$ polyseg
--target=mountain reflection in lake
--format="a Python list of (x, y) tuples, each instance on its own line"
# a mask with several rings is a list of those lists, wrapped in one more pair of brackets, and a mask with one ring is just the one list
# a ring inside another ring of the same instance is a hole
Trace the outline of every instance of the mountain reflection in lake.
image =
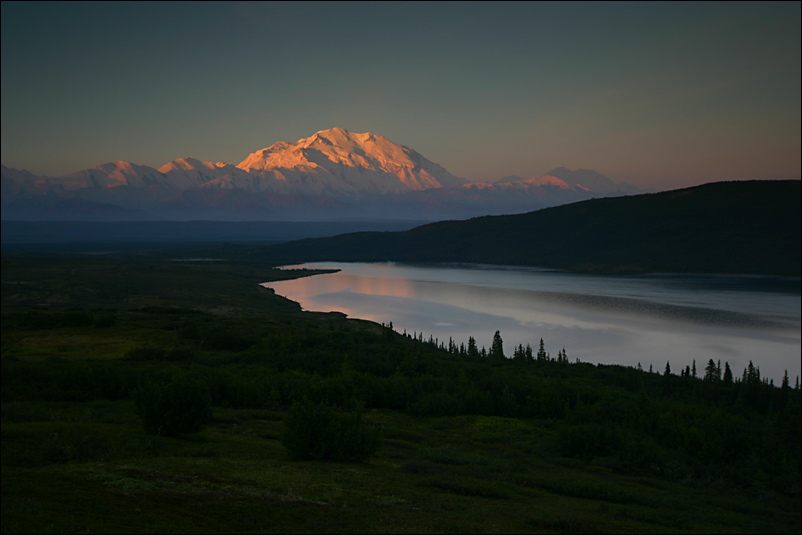
[(800, 283), (798, 279), (740, 276), (658, 274), (638, 276), (605, 276), (574, 274), (535, 268), (456, 264), (426, 266), (389, 263), (312, 263), (294, 267), (342, 270), (337, 273), (262, 284), (301, 304), (304, 310), (340, 311), (352, 317), (392, 324), (397, 332), (423, 332), (426, 339), (431, 335), (447, 343), (450, 336), (459, 346), (473, 336), (479, 346), (490, 347), (495, 330), (500, 330), (508, 357), (519, 344), (537, 349), (541, 337), (552, 357), (564, 346), (570, 360), (612, 364), (652, 366), (661, 373), (668, 361), (676, 374), (694, 361), (701, 374), (709, 359), (729, 363), (738, 376), (750, 360), (778, 385), (786, 368), (792, 381), (800, 372)]

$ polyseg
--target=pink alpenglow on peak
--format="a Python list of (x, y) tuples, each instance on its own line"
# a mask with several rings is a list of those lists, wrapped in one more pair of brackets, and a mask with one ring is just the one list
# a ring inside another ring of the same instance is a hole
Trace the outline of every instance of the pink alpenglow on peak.
[(63, 177), (48, 178), (47, 181), (53, 183), (58, 182), (65, 190), (89, 188), (105, 189), (126, 186), (138, 188), (153, 185), (160, 185), (164, 183), (164, 176), (157, 170), (148, 166), (144, 166), (125, 161), (116, 160), (96, 167), (67, 175)]
[(279, 173), (289, 182), (299, 173), (314, 173), (321, 189), (327, 188), (346, 194), (358, 195), (362, 193), (399, 193), (404, 191), (459, 186), (468, 182), (452, 175), (441, 166), (428, 160), (412, 149), (392, 142), (384, 137), (369, 133), (353, 133), (341, 128), (331, 128), (291, 143), (281, 141), (250, 155), (236, 167), (249, 171), (270, 171)]
[(370, 132), (354, 133), (341, 128), (330, 128), (293, 142), (279, 141), (246, 157), (240, 164), (202, 161), (191, 157), (178, 158), (157, 169), (119, 160), (64, 176), (42, 177), (3, 166), (2, 171), (2, 205), (4, 218), (61, 220), (89, 217), (88, 212), (122, 220), (143, 218), (180, 219), (316, 220), (377, 219), (417, 220), (460, 219), (484, 215), (524, 212), (599, 196), (616, 196), (637, 192), (637, 188), (617, 183), (592, 170), (557, 168), (546, 174), (528, 178), (510, 176), (488, 183), (468, 183), (410, 148)]

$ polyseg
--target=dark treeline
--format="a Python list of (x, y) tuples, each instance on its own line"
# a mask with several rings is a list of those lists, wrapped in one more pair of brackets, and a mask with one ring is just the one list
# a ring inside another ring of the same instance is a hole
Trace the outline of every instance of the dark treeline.
[(416, 416), (484, 415), (542, 420), (553, 432), (548, 438), (532, 437), (532, 449), (604, 465), (619, 472), (688, 480), (720, 480), (748, 487), (765, 485), (781, 493), (800, 495), (800, 382), (784, 378), (780, 387), (760, 375), (759, 368), (751, 364), (742, 372), (713, 361), (671, 373), (670, 362), (661, 373), (629, 367), (572, 362), (564, 348), (552, 357), (542, 339), (537, 348), (517, 346), (508, 357), (499, 331), (487, 350), (470, 337), (466, 344), (427, 338), (421, 333), (396, 333), (391, 326), (355, 326), (336, 315), (307, 317), (301, 315), (272, 320), (220, 316), (184, 309), (152, 309), (138, 311), (90, 310), (4, 310), (3, 332), (29, 332), (45, 336), (50, 329), (79, 328), (100, 339), (114, 329), (154, 328), (168, 335), (167, 342), (134, 345), (122, 359), (49, 359), (45, 362), (5, 356), (2, 361), (2, 401), (7, 402), (132, 399), (143, 385), (189, 379), (206, 387), (213, 406), (286, 410), (300, 402), (322, 406), (401, 411)]

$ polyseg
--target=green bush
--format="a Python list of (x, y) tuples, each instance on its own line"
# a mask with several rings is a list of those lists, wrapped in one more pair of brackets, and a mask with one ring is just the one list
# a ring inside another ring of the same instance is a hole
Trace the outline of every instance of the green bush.
[(176, 348), (170, 350), (149, 346), (130, 348), (126, 353), (124, 358), (128, 360), (143, 361), (177, 361), (192, 360), (195, 354), (189, 349)]
[(576, 426), (562, 428), (558, 435), (558, 441), (562, 451), (566, 456), (590, 459), (595, 457), (612, 455), (621, 450), (622, 446), (622, 431), (609, 425), (591, 424), (585, 424)]
[(229, 328), (221, 327), (214, 327), (201, 331), (201, 341), (205, 346), (213, 349), (233, 351), (237, 352), (246, 350), (253, 345), (257, 341), (252, 336), (234, 331)]
[(146, 432), (157, 435), (170, 436), (182, 433), (190, 433), (200, 431), (212, 415), (211, 398), (208, 387), (193, 380), (182, 378), (169, 383), (159, 382), (146, 385), (138, 389), (134, 394), (134, 399), (137, 412), (141, 419)]
[(104, 313), (95, 314), (93, 320), (94, 326), (99, 327), (106, 328), (115, 326), (117, 323), (117, 318), (115, 314), (107, 312), (102, 312)]
[(129, 349), (126, 353), (124, 358), (128, 360), (137, 360), (141, 361), (156, 360), (166, 360), (167, 353), (164, 349), (149, 346), (145, 347), (136, 347)]
[(80, 310), (68, 310), (63, 313), (62, 320), (62, 327), (83, 327), (92, 325), (93, 321), (93, 317), (90, 313)]
[(328, 460), (358, 462), (364, 461), (374, 453), (378, 445), (378, 437), (376, 432), (364, 426), (360, 411), (348, 411), (304, 400), (293, 404), (285, 421), (285, 431), (282, 442), (289, 451), (291, 458), (299, 460)]
[(101, 434), (82, 425), (74, 425), (62, 432), (55, 432), (50, 434), (45, 442), (42, 459), (47, 463), (89, 462), (100, 461), (108, 454), (110, 446), (107, 440)]

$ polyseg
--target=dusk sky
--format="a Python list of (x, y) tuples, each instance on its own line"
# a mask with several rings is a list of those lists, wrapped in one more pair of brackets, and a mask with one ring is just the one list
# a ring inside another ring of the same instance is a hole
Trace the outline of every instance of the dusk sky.
[(2, 164), (38, 174), (61, 175), (120, 159), (157, 168), (179, 156), (239, 164), (248, 154), (282, 140), (293, 142), (337, 125), (353, 132), (373, 132), (410, 147), (459, 176), (481, 182), (508, 175), (539, 176), (555, 167), (588, 168), (647, 189), (667, 189), (726, 179), (800, 178), (801, 115), (800, 3), (430, 3), (141, 3), (3, 2), (2, 7)]

